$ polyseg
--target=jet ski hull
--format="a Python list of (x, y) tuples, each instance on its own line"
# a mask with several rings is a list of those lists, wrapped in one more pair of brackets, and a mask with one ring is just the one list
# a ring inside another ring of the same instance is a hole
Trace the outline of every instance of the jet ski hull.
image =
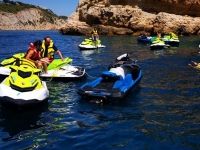
[(68, 80), (72, 81), (70, 80), (75, 80), (82, 79), (86, 77), (86, 72), (84, 68), (76, 66), (67, 65), (62, 67), (57, 70), (56, 69), (54, 70), (50, 70), (49, 69), (48, 74), (42, 73), (40, 74), (40, 78), (43, 80), (50, 80), (48, 79), (56, 80), (60, 80), (64, 81)]
[(102, 45), (95, 46), (91, 45), (84, 45), (80, 44), (79, 47), (80, 50), (93, 50), (103, 48), (107, 47), (106, 46)]
[(36, 90), (29, 91), (25, 92), (16, 90), (10, 87), (3, 84), (0, 84), (0, 102), (7, 105), (21, 106), (19, 107), (34, 105), (44, 101), (48, 99), (49, 95), (49, 91), (48, 90), (45, 82), (41, 80), (43, 88)]
[[(104, 87), (107, 86), (116, 84), (111, 81), (110, 84), (108, 81), (106, 84), (102, 83), (100, 83), (96, 86), (92, 87), (93, 86), (88, 86), (87, 84), (80, 88), (77, 93), (83, 98), (89, 101), (89, 102), (100, 103), (109, 103), (118, 102), (124, 100), (129, 94), (133, 89), (137, 87), (142, 77), (142, 71), (140, 70), (138, 78), (134, 81), (133, 82), (131, 86), (125, 88), (128, 88), (122, 92), (119, 88), (113, 89), (108, 89)], [(100, 80), (102, 79), (98, 79), (96, 81)]]
[(161, 43), (157, 43), (155, 44), (151, 44), (150, 47), (151, 50), (159, 50), (163, 49), (168, 48), (171, 46), (167, 44), (161, 44), (163, 43), (159, 44)]

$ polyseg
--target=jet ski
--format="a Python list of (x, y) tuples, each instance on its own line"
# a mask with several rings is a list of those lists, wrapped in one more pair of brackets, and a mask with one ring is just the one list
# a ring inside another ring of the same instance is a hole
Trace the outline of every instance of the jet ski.
[(166, 45), (164, 41), (157, 37), (153, 37), (155, 38), (151, 38), (151, 42), (150, 47), (151, 50), (159, 50), (163, 49), (168, 48), (171, 46), (167, 44)]
[(3, 80), (0, 85), (0, 102), (7, 105), (14, 106), (24, 107), (25, 106), (32, 106), (40, 103), (48, 99), (49, 95), (49, 92), (46, 85), (46, 82), (40, 80), (39, 75), (40, 71), (42, 70), (26, 65), (22, 65), (18, 66), (11, 66), (10, 68), (11, 70), (10, 75)]
[(12, 66), (15, 62), (16, 64), (16, 60), (20, 60), (20, 59), (24, 58), (25, 54), (26, 53), (16, 53), (18, 54), (14, 54), (14, 55), (3, 60), (0, 64), (0, 77), (1, 79), (5, 79), (10, 73), (10, 66)]
[(165, 43), (170, 45), (173, 46), (179, 46), (179, 42), (180, 43), (178, 36), (174, 33), (172, 32), (168, 33), (170, 34), (164, 35), (165, 36), (161, 38)]
[(92, 50), (101, 48), (105, 48), (106, 46), (101, 44), (101, 40), (99, 40), (97, 41), (98, 45), (96, 47), (94, 41), (93, 42), (92, 38), (87, 38), (83, 41), (82, 42), (79, 46), (79, 49), (82, 50)]
[[(47, 69), (48, 70), (48, 74), (46, 74), (43, 72), (40, 73), (40, 78), (44, 80), (52, 79), (54, 80), (79, 79), (83, 78), (86, 76), (86, 72), (84, 68), (77, 66), (75, 66), (71, 65), (72, 61), (72, 59), (67, 57), (64, 62), (60, 59), (54, 59), (50, 64)], [(7, 58), (0, 63), (0, 75), (2, 79), (4, 79), (9, 75), (11, 70), (10, 67), (14, 65), (20, 66), (21, 64), (31, 65), (30, 61), (27, 60), (23, 58), (25, 54), (23, 53), (18, 53), (20, 54), (16, 54), (11, 57)], [(32, 65), (33, 69), (35, 65), (36, 68), (35, 64), (33, 67)]]
[(140, 35), (139, 37), (138, 35), (137, 41), (143, 43), (151, 43), (151, 38), (153, 38), (145, 35)]
[(130, 58), (130, 54), (129, 53), (125, 53), (114, 60), (108, 67), (108, 71), (106, 71), (102, 72), (101, 76), (93, 81), (85, 84), (79, 88), (77, 92), (81, 97), (91, 102), (100, 103), (109, 103), (116, 102), (122, 100), (130, 93), (133, 88), (137, 87), (142, 77), (142, 71), (139, 65), (136, 64), (137, 60), (134, 60)]
[(84, 68), (77, 66), (75, 66), (71, 65), (72, 59), (70, 58), (66, 58), (65, 61), (63, 61), (60, 59), (54, 59), (50, 64), (47, 69), (48, 70), (48, 74), (45, 74), (43, 71), (40, 75), (40, 78), (44, 80), (52, 79), (55, 80), (65, 80), (69, 79), (71, 80), (75, 79), (75, 80), (84, 78), (86, 76), (86, 72)]

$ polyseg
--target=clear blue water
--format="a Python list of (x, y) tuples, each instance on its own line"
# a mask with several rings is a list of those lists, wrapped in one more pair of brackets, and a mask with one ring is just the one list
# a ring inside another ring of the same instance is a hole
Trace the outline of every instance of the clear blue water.
[[(190, 60), (200, 61), (200, 55), (198, 47), (200, 43), (200, 37), (180, 37), (180, 46), (177, 48), (171, 48), (164, 50), (154, 51), (150, 50), (148, 44), (137, 44), (136, 37), (130, 36), (101, 36), (102, 44), (108, 46), (104, 49), (91, 51), (79, 51), (78, 46), (86, 36), (68, 36), (59, 34), (57, 31), (0, 31), (0, 61), (14, 53), (25, 52), (30, 43), (38, 39), (42, 39), (47, 35), (51, 36), (57, 46), (62, 52), (64, 56), (73, 58), (73, 65), (83, 66), (89, 75), (85, 80), (72, 82), (47, 82), (50, 93), (50, 97), (47, 103), (33, 110), (19, 111), (13, 110), (0, 105), (0, 150), (11, 149), (47, 149), (94, 150), (110, 149), (159, 150), (175, 150), (179, 149), (186, 150), (200, 149), (200, 82), (199, 78), (200, 72), (188, 67)], [(133, 58), (137, 59), (143, 71), (143, 77), (138, 87), (131, 92), (127, 99), (120, 103), (102, 105), (91, 103), (81, 99), (77, 93), (78, 88), (86, 82), (90, 82), (100, 75), (101, 72), (106, 70), (110, 62), (119, 55), (125, 52), (133, 52)]]

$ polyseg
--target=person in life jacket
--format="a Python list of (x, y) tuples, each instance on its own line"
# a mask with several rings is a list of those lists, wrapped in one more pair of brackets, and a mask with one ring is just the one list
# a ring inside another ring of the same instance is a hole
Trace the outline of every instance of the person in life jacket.
[(97, 47), (98, 43), (99, 36), (97, 30), (97, 28), (95, 26), (92, 32), (92, 38), (95, 44), (95, 47)]
[(47, 73), (47, 68), (48, 64), (52, 62), (54, 60), (54, 56), (55, 52), (57, 52), (59, 56), (62, 60), (63, 61), (65, 60), (62, 55), (62, 54), (55, 45), (49, 36), (46, 36), (42, 42), (41, 54), (42, 60), (45, 58), (48, 59), (48, 63), (47, 61), (43, 61), (43, 63), (44, 71), (47, 75), (48, 71)]
[(42, 42), (39, 40), (35, 41), (34, 43), (30, 43), (30, 45), (25, 55), (25, 58), (30, 61), (34, 63), (39, 69), (42, 69), (42, 65), (43, 66), (41, 61), (40, 60), (41, 56), (40, 58), (40, 53)]

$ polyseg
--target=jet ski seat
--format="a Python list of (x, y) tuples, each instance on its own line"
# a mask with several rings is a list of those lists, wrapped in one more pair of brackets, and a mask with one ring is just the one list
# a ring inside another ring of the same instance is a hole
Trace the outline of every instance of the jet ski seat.
[(108, 71), (103, 72), (102, 75), (102, 76), (104, 79), (107, 78), (111, 79), (112, 78), (119, 80), (120, 79), (124, 79), (125, 77), (124, 71), (123, 68), (119, 67), (115, 67), (117, 68), (112, 68)]

